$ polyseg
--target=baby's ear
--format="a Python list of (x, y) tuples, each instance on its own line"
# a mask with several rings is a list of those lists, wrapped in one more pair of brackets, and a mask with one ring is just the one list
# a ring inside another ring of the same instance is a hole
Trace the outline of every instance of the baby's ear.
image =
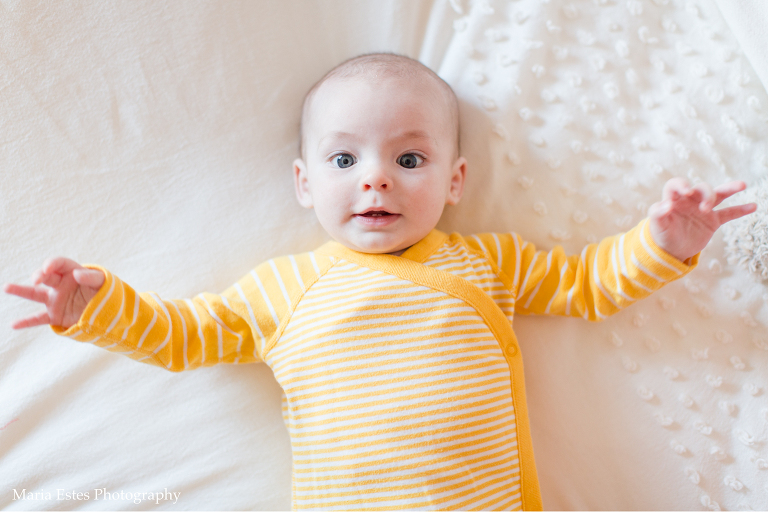
[(459, 157), (454, 164), (451, 171), (451, 179), (447, 197), (446, 200), (446, 204), (455, 205), (459, 202), (463, 194), (463, 192), (467, 163), (465, 157)]
[(299, 158), (294, 160), (293, 164), (294, 176), (295, 190), (298, 201), (304, 208), (312, 208), (313, 204), (311, 192), (308, 179), (306, 165), (302, 159)]

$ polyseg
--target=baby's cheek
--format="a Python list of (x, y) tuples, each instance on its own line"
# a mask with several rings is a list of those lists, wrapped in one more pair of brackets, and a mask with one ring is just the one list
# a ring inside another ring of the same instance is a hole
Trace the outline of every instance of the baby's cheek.
[(344, 188), (339, 186), (334, 186), (330, 183), (329, 183), (319, 187), (320, 196), (319, 200), (324, 204), (324, 209), (328, 210), (339, 209), (348, 203), (347, 195), (344, 191)]
[(431, 194), (426, 194), (415, 201), (418, 206), (418, 210), (417, 214), (423, 224), (433, 227), (437, 224), (442, 214), (445, 204), (445, 198), (433, 193)]

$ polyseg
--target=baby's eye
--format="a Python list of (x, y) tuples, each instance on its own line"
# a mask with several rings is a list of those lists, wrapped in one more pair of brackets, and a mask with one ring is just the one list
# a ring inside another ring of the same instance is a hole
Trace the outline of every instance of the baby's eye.
[(337, 167), (342, 168), (346, 168), (350, 167), (356, 163), (355, 157), (348, 153), (344, 153), (335, 157), (333, 161)]
[(403, 167), (411, 169), (416, 167), (423, 162), (423, 158), (415, 154), (409, 153), (410, 154), (405, 154), (398, 158), (397, 163)]

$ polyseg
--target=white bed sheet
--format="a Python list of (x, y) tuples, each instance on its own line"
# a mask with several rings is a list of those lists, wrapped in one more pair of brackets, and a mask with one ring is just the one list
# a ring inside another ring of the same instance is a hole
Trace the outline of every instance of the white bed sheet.
[[(294, 201), (289, 167), (296, 154), (299, 109), (303, 93), (328, 69), (347, 57), (370, 51), (393, 51), (420, 58), (453, 85), (461, 101), (463, 151), (469, 161), (467, 190), (461, 205), (448, 211), (439, 227), (464, 233), (515, 230), (544, 249), (560, 243), (573, 252), (591, 240), (628, 228), (641, 219), (670, 176), (719, 182), (739, 178), (751, 183), (768, 172), (768, 97), (765, 90), (766, 7), (759, 0), (734, 2), (702, 0), (332, 1), (270, 2), (164, 1), (39, 3), (0, 0), (0, 282), (24, 280), (47, 256), (60, 254), (107, 266), (136, 288), (175, 298), (223, 289), (266, 258), (312, 249), (327, 239), (312, 215)], [(558, 318), (517, 318), (516, 327), (524, 352), (531, 422), (546, 509), (768, 509), (768, 289), (725, 261), (721, 237), (717, 235), (690, 276), (601, 324)], [(4, 296), (0, 316), (0, 507), (6, 509), (164, 509), (281, 510), (290, 508), (290, 447), (280, 414), (280, 390), (264, 365), (217, 367), (176, 375), (54, 336), (46, 329), (11, 332), (10, 321), (36, 308)], [(120, 500), (119, 493), (165, 491), (181, 493), (177, 501)], [(89, 500), (66, 499), (73, 492), (88, 493)], [(33, 499), (13, 500), (24, 488)]]

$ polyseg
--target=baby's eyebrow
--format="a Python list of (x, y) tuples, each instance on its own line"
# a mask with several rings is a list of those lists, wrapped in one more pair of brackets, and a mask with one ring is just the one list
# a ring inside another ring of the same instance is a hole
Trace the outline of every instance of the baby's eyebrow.
[(352, 133), (340, 131), (333, 131), (322, 137), (318, 142), (318, 147), (322, 147), (323, 143), (328, 140), (332, 141), (345, 140), (356, 140), (357, 136)]
[(357, 139), (357, 134), (346, 132), (330, 132), (322, 137), (317, 143), (317, 148), (322, 152), (324, 152), (328, 146), (332, 146), (342, 142), (354, 143)]
[(425, 130), (411, 130), (397, 136), (396, 139), (423, 139), (432, 140), (432, 138)]

